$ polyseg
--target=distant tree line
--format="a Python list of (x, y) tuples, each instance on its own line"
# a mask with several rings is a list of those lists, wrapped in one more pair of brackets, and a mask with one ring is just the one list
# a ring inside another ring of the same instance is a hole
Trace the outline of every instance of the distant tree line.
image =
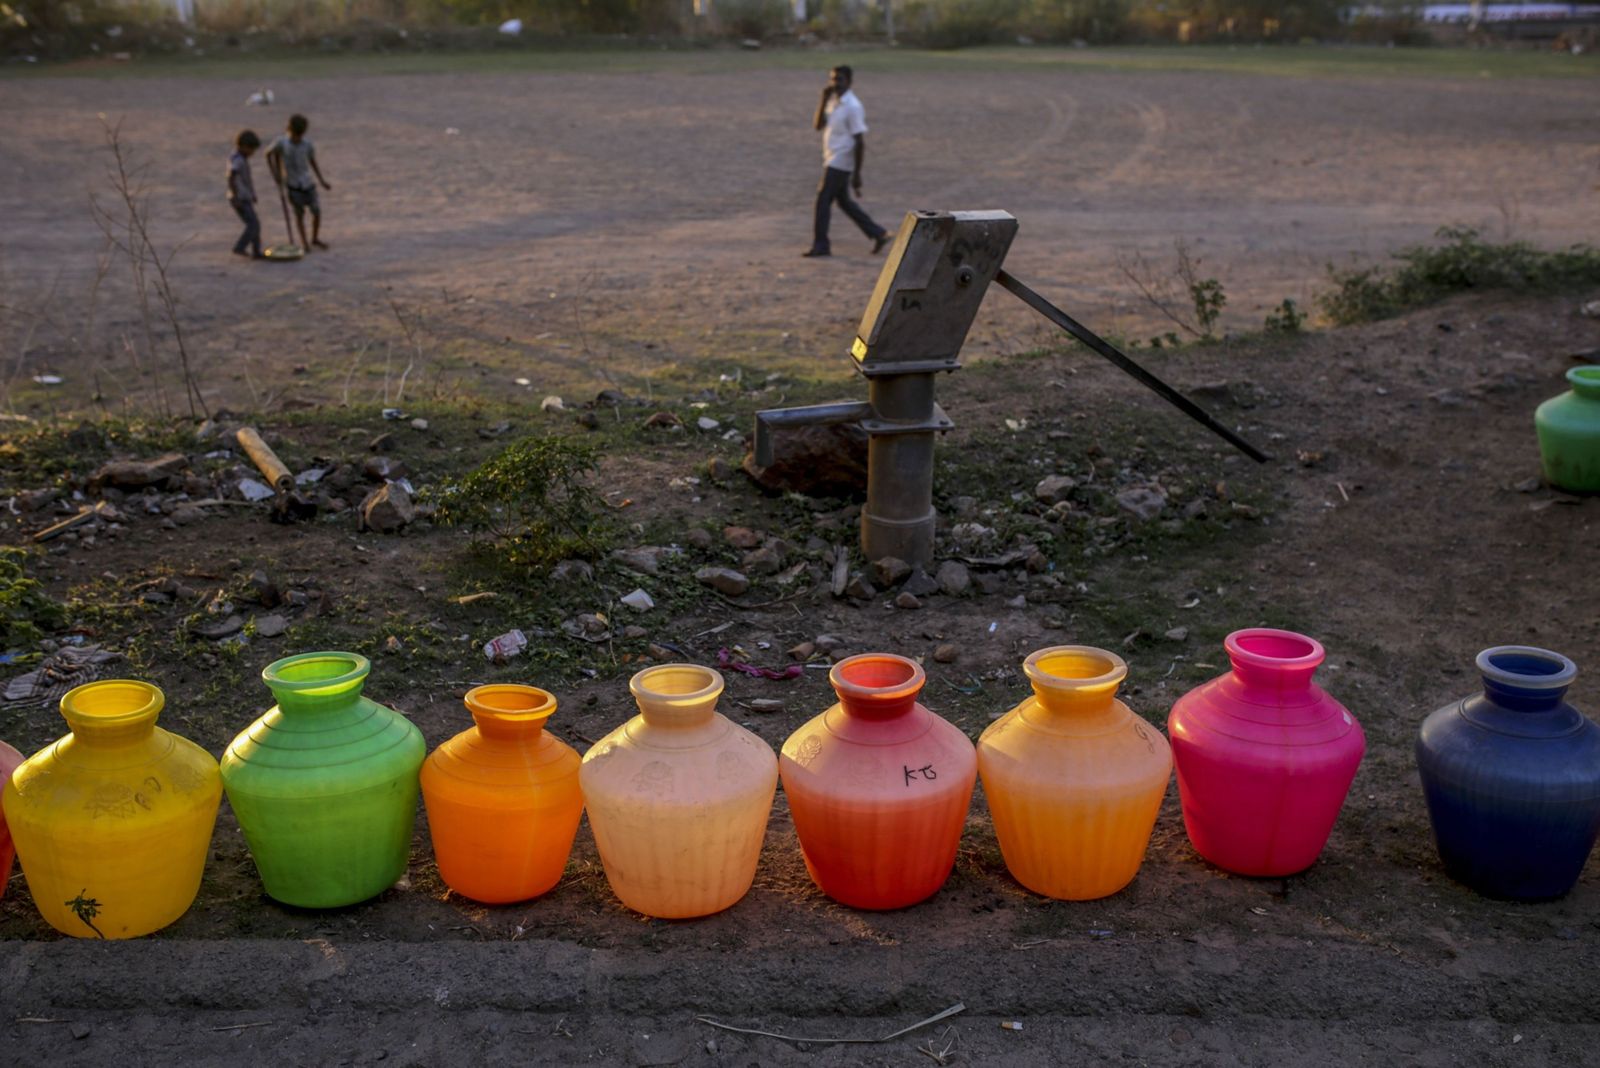
[(1370, 3), (1356, 7), (1333, 0), (0, 0), (0, 44), (13, 54), (48, 36), (88, 36), (111, 25), (145, 29), (148, 44), (157, 28), (178, 29), (177, 11), (193, 12), (192, 30), (225, 34), (275, 32), (294, 40), (328, 35), (346, 39), (421, 26), (441, 30), (494, 27), (511, 18), (521, 19), (527, 36), (619, 34), (690, 37), (721, 36), (768, 39), (809, 34), (826, 38), (874, 39), (891, 32), (904, 43), (944, 47), (1022, 41), (1099, 44), (1143, 42), (1295, 42), (1313, 40), (1419, 41), (1419, 5)]

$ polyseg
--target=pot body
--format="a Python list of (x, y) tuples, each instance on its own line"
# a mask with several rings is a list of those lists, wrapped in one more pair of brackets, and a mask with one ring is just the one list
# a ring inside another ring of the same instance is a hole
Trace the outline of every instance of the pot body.
[(1535, 422), (1544, 478), (1550, 485), (1570, 492), (1585, 493), (1600, 493), (1600, 367), (1586, 366), (1567, 370), (1567, 378), (1572, 387), (1570, 391), (1545, 401), (1536, 409)]
[(844, 905), (864, 909), (895, 909), (915, 904), (937, 893), (952, 871), (978, 770), (974, 747), (962, 731), (916, 701), (926, 679), (916, 662), (888, 654), (864, 654), (835, 663), (829, 677), (841, 701), (797, 729), (783, 745), (780, 757), (781, 777), (807, 869), (821, 891)]
[(441, 744), (423, 763), (420, 780), (435, 855), (442, 879), (453, 891), (485, 903), (510, 903), (540, 896), (556, 885), (567, 863), (584, 805), (578, 779), (580, 758), (574, 749), (542, 729), (558, 705), (553, 695), (529, 685), (493, 685), (476, 687), (464, 699), (476, 725)]
[(1563, 699), (1577, 668), (1561, 654), (1527, 647), (1495, 647), (1480, 653), (1477, 664), (1484, 677), (1484, 692), (1453, 702), (1427, 716), (1416, 741), (1416, 757), (1441, 862), (1451, 877), (1488, 896), (1526, 901), (1561, 897), (1575, 886), (1600, 831), (1600, 728)]
[(1230, 633), (1225, 643), (1234, 670), (1185, 694), (1173, 707), (1168, 725), (1185, 826), (1193, 846), (1207, 860), (1228, 871), (1251, 876), (1282, 876), (1299, 872), (1314, 863), (1327, 841), (1365, 750), (1364, 735), (1358, 723), (1343, 706), (1310, 680), (1326, 654), (1319, 642), (1285, 630), (1251, 629)]
[(415, 821), (419, 769), (427, 750), (420, 731), (404, 716), (361, 695), (371, 665), (364, 657), (342, 652), (318, 652), (289, 657), (268, 665), (262, 675), (279, 702), (230, 742), (220, 766), (228, 796), (268, 894), (284, 904), (310, 908), (339, 907), (370, 899), (397, 881), (405, 870)]
[(1035, 693), (986, 729), (977, 744), (977, 761), (995, 830), (1007, 868), (1024, 887), (1050, 898), (1087, 901), (1116, 893), (1132, 881), (1143, 861), (1171, 772), (1171, 753), (1166, 739), (1114, 696), (1128, 669), (1119, 656), (1093, 647), (1061, 646), (1036, 651), (1023, 664)]
[(165, 699), (156, 687), (132, 680), (104, 680), (77, 687), (61, 697), (61, 711), (73, 731), (21, 764), (13, 773), (0, 800), (34, 903), (50, 926), (75, 937), (115, 939), (137, 937), (167, 926), (185, 913), (197, 894), (221, 798), (217, 762), (201, 747), (154, 726)]
[[(3, 813), (3, 807), (0, 807), (0, 897), (3, 897), (15, 856), (14, 844)], [(0, 741), (0, 792), (2, 792), (12, 773), (23, 761), (22, 753)]]
[(638, 672), (629, 683), (640, 713), (601, 739), (585, 754), (579, 771), (581, 789), (607, 880), (622, 904), (647, 916), (668, 919), (702, 917), (729, 908), (747, 893), (753, 881), (777, 784), (776, 760), (770, 745), (715, 711), (724, 684), (720, 674), (706, 667), (671, 663)]

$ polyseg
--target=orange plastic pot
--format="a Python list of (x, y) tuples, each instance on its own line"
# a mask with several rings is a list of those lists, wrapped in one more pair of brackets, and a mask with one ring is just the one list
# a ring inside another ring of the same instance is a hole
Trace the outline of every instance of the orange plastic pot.
[(476, 726), (445, 741), (424, 762), (419, 779), (440, 876), (451, 889), (471, 899), (488, 903), (510, 903), (543, 895), (557, 884), (567, 863), (584, 805), (578, 779), (580, 757), (574, 749), (542, 729), (558, 707), (555, 697), (540, 688), (510, 684), (478, 686), (463, 698)]
[(807, 869), (821, 891), (851, 907), (880, 910), (910, 906), (935, 894), (951, 874), (978, 770), (973, 745), (961, 730), (917, 702), (926, 677), (917, 662), (891, 654), (864, 654), (839, 661), (829, 675), (840, 701), (795, 731), (781, 748), (780, 773)]
[(1115, 696), (1128, 668), (1116, 654), (1088, 646), (1059, 646), (1039, 650), (1025, 659), (1023, 668), (1035, 692), (983, 732), (977, 746), (978, 763), (991, 816), (1006, 865), (1018, 882), (1037, 893), (1057, 899), (1088, 900), (1115, 894), (1132, 880), (1143, 862), (1173, 764), (1167, 740)]

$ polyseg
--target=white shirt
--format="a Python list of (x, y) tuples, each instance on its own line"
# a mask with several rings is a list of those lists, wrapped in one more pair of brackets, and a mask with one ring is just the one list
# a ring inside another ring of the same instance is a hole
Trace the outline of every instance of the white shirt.
[(829, 104), (824, 129), (823, 147), (825, 167), (853, 172), (855, 165), (855, 136), (867, 132), (863, 106), (852, 90), (847, 90)]

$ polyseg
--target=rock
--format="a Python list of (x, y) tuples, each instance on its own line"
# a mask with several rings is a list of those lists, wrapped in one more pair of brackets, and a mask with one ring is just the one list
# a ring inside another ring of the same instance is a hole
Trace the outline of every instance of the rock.
[(911, 610), (920, 609), (921, 605), (921, 601), (915, 596), (908, 592), (903, 591), (898, 594), (893, 602), (896, 608), (906, 610)]
[(1040, 481), (1035, 488), (1035, 498), (1047, 504), (1054, 504), (1064, 499), (1076, 485), (1076, 480), (1070, 476), (1064, 475), (1051, 475)]
[(624, 567), (637, 572), (653, 576), (659, 575), (662, 563), (666, 560), (681, 553), (682, 551), (673, 547), (651, 546), (644, 546), (632, 548), (615, 550), (610, 554), (612, 558)]
[(392, 481), (407, 477), (409, 471), (404, 463), (384, 455), (379, 455), (366, 458), (362, 465), (362, 473), (369, 481)]
[(911, 572), (911, 565), (897, 557), (885, 557), (872, 563), (873, 573), (879, 584), (885, 587), (893, 587), (908, 577)]
[(788, 650), (788, 656), (797, 661), (803, 662), (810, 659), (817, 651), (816, 642), (806, 641), (798, 644)]
[(756, 698), (745, 703), (753, 711), (760, 713), (775, 713), (782, 712), (785, 707), (785, 703), (782, 699), (768, 698)]
[(950, 528), (949, 535), (950, 540), (958, 546), (965, 548), (975, 547), (994, 538), (996, 532), (991, 528), (975, 522), (964, 522), (957, 524)]
[(629, 625), (623, 629), (622, 636), (628, 640), (638, 640), (647, 637), (649, 632), (646, 628), (636, 625)]
[(641, 588), (637, 589), (619, 598), (619, 602), (638, 611), (648, 611), (654, 607), (654, 602), (648, 593)]
[(1012, 609), (1022, 609), (1027, 607), (1027, 600), (1025, 594), (1020, 594), (1005, 601), (1005, 607)]
[(547, 395), (540, 403), (541, 411), (557, 413), (566, 411), (562, 398), (556, 395)]
[(856, 600), (869, 600), (877, 596), (877, 590), (862, 572), (856, 572), (851, 575), (844, 592), (846, 596)]
[(1513, 488), (1516, 492), (1523, 493), (1532, 493), (1537, 491), (1541, 485), (1541, 480), (1537, 477), (1530, 477), (1514, 484)]
[(258, 603), (266, 607), (274, 607), (280, 603), (282, 599), (281, 592), (265, 571), (259, 569), (252, 572), (247, 580), (246, 587), (252, 598)]
[(1166, 507), (1167, 499), (1165, 492), (1158, 486), (1151, 485), (1131, 486), (1116, 494), (1117, 505), (1140, 521), (1149, 521), (1157, 518)]
[(1254, 507), (1235, 501), (1230, 503), (1230, 512), (1235, 516), (1245, 519), (1256, 519), (1260, 518), (1260, 510)]
[(231, 614), (224, 617), (209, 619), (195, 626), (192, 631), (200, 638), (211, 640), (219, 640), (237, 634), (243, 629), (245, 621), (241, 615)]
[(36, 490), (23, 491), (15, 495), (15, 500), (22, 510), (28, 512), (35, 512), (41, 510), (58, 499), (62, 492), (59, 488), (47, 488)]
[(780, 543), (773, 542), (746, 554), (741, 563), (745, 571), (756, 574), (770, 575), (775, 574), (782, 570), (784, 559)]
[(707, 476), (713, 481), (719, 483), (727, 481), (732, 475), (733, 469), (725, 460), (720, 457), (713, 456), (707, 460), (704, 469)]
[(420, 431), (424, 431), (428, 430), (430, 425), (428, 420), (424, 418), (419, 417), (411, 420), (410, 425), (413, 429)]
[(844, 640), (830, 634), (820, 634), (814, 640), (815, 650), (825, 653), (830, 653), (844, 646)]
[(1585, 303), (1581, 308), (1581, 312), (1585, 317), (1600, 319), (1600, 300), (1596, 300)]
[(395, 445), (395, 436), (387, 431), (379, 434), (370, 441), (368, 447), (369, 451), (380, 454), (386, 453)]
[(958, 659), (960, 650), (958, 646), (952, 643), (945, 643), (937, 646), (933, 654), (933, 659), (939, 663), (953, 663)]
[(719, 421), (713, 418), (706, 416), (700, 416), (696, 422), (697, 427), (702, 431), (709, 432), (717, 429), (722, 425)]
[(1030, 574), (1042, 574), (1049, 569), (1050, 562), (1047, 556), (1041, 551), (1036, 549), (1026, 557), (1025, 568)]
[(73, 1039), (78, 1040), (86, 1039), (91, 1033), (92, 1029), (89, 1024), (79, 1021), (71, 1024), (70, 1029), (70, 1033)]
[(685, 541), (694, 548), (702, 551), (709, 550), (713, 545), (715, 540), (711, 532), (703, 528), (692, 528), (685, 534)]
[(1167, 640), (1175, 642), (1185, 642), (1189, 634), (1189, 629), (1185, 626), (1179, 626), (1168, 630), (1163, 634)]
[(415, 518), (415, 510), (409, 493), (397, 483), (388, 483), (370, 493), (360, 507), (361, 528), (379, 533), (396, 533)]
[(273, 638), (278, 637), (285, 633), (288, 624), (286, 618), (280, 614), (274, 613), (256, 617), (255, 621), (255, 632), (257, 636), (264, 638)]
[(694, 575), (697, 581), (725, 595), (733, 597), (740, 596), (749, 589), (750, 582), (746, 576), (732, 569), (719, 567), (706, 567), (698, 570)]
[(147, 486), (168, 485), (178, 481), (181, 473), (189, 464), (187, 457), (180, 453), (169, 453), (150, 461), (119, 460), (105, 463), (91, 475), (88, 487), (92, 493), (108, 486), (123, 489), (141, 489)]
[(658, 644), (652, 643), (647, 646), (647, 652), (651, 659), (660, 662), (670, 662), (677, 659), (677, 655), (670, 650)]
[(576, 424), (590, 430), (598, 429), (600, 422), (599, 418), (595, 412), (587, 410), (583, 410), (575, 415), (574, 420)]
[(681, 421), (674, 413), (666, 411), (658, 411), (647, 418), (643, 425), (648, 428), (676, 428), (681, 426)]
[(1000, 593), (1004, 588), (1006, 580), (1004, 574), (999, 572), (987, 572), (981, 571), (972, 575), (972, 584), (980, 595), (994, 595)]
[(947, 560), (940, 564), (934, 579), (944, 594), (951, 596), (963, 596), (971, 586), (971, 574), (965, 565), (957, 561)]
[(858, 423), (807, 426), (777, 430), (772, 436), (773, 462), (765, 468), (756, 464), (753, 449), (745, 454), (742, 466), (747, 475), (765, 489), (776, 492), (793, 492), (812, 497), (858, 498), (864, 493), (867, 480), (868, 436)]
[(568, 559), (559, 562), (552, 568), (549, 577), (552, 581), (562, 583), (589, 582), (594, 579), (594, 568), (587, 562), (580, 559)]
[(914, 568), (906, 579), (902, 588), (903, 592), (909, 593), (917, 597), (925, 597), (940, 592), (941, 587), (939, 581), (928, 574), (921, 568)]
[(404, 652), (404, 646), (400, 639), (395, 635), (390, 634), (386, 639), (384, 645), (384, 650), (386, 654), (396, 654)]
[(204, 510), (191, 504), (177, 506), (169, 517), (174, 526), (183, 527), (205, 518), (207, 514)]
[(743, 550), (754, 549), (762, 543), (762, 535), (746, 527), (729, 525), (724, 527), (723, 533), (725, 541), (732, 547)]

